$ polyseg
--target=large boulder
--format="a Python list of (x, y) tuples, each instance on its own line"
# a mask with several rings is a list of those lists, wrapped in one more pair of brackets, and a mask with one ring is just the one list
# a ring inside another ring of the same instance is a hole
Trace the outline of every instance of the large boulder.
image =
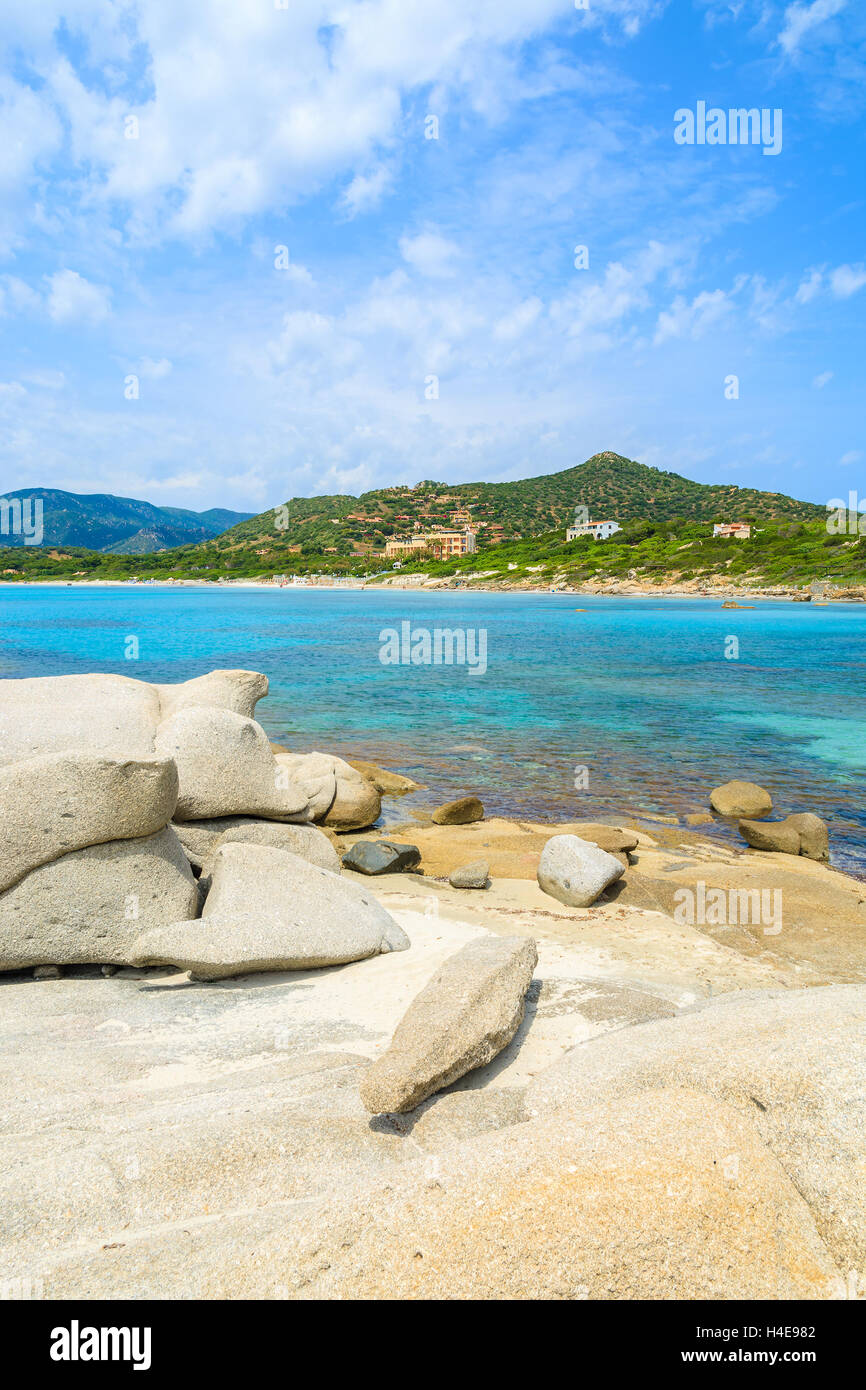
[(142, 934), (135, 946), (136, 964), (168, 963), (190, 970), (200, 979), (213, 979), (268, 969), (304, 969), (358, 960), (384, 951), (408, 949), (409, 940), (383, 907), (362, 888), (285, 850), (249, 843), (227, 842), (217, 849), (212, 862), (211, 885), (200, 922), (176, 921)]
[(154, 687), (124, 676), (108, 674), (85, 674), (0, 681), (0, 765), (52, 752), (82, 751), (120, 759), (150, 756), (154, 751), (154, 734), (160, 718), (160, 699)]
[(532, 938), (488, 936), (472, 941), (447, 960), (413, 1002), (398, 1025), (387, 1051), (365, 1072), (361, 1082), (361, 1098), (368, 1112), (406, 1112), (470, 1071), (489, 1062), (512, 1040), (523, 1018), (526, 993), (537, 962), (537, 948)]
[(785, 821), (771, 822), (743, 819), (737, 824), (740, 833), (751, 847), (761, 850), (796, 855), (800, 854), (800, 836), (797, 830)]
[(286, 770), (290, 778), (307, 796), (310, 816), (315, 820), (323, 820), (333, 806), (337, 793), (336, 759), (332, 756), (316, 752), (307, 754), (279, 753), (275, 755), (278, 766)]
[(143, 930), (195, 914), (199, 895), (190, 867), (174, 831), (167, 827), (156, 834), (137, 839), (119, 840), (75, 850), (36, 868), (0, 896), (0, 971), (42, 964), (129, 964), (129, 946)]
[(156, 737), (156, 751), (175, 760), (179, 778), (179, 797), (174, 819), (184, 821), (242, 814), (282, 820), (308, 820), (308, 797), (290, 779), (286, 769), (277, 764), (264, 731), (256, 721), (224, 709), (197, 707), (180, 710), (160, 724)]
[(718, 814), (727, 817), (759, 817), (769, 814), (772, 810), (773, 805), (770, 793), (756, 784), (746, 781), (734, 780), (714, 789), (710, 794), (710, 804)]
[(590, 906), (606, 888), (619, 879), (624, 871), (624, 864), (612, 855), (596, 846), (573, 835), (558, 835), (548, 840), (541, 853), (537, 871), (537, 880), (542, 890), (566, 905), (582, 908)]
[(165, 719), (182, 709), (197, 707), (225, 709), (253, 719), (258, 701), (268, 694), (268, 678), (260, 673), (239, 669), (220, 669), (178, 684), (157, 684), (152, 687), (160, 698), (161, 719)]
[(178, 778), (173, 760), (154, 756), (121, 760), (84, 752), (46, 753), (0, 767), (0, 891), (7, 889), (33, 869), (77, 849), (114, 840), (141, 838), (157, 833), (170, 821), (177, 800)]
[(339, 831), (365, 829), (373, 825), (381, 813), (381, 795), (373, 783), (359, 773), (344, 760), (338, 757), (332, 757), (336, 786), (335, 798), (324, 820), (325, 824)]
[(433, 811), (431, 818), (434, 824), (441, 825), (452, 825), (472, 823), (483, 819), (484, 815), (483, 805), (479, 798), (472, 796), (465, 796), (444, 804)]
[(368, 876), (400, 872), (414, 868), (420, 863), (421, 855), (417, 845), (403, 844), (382, 840), (380, 841), (357, 841), (341, 859), (344, 867)]

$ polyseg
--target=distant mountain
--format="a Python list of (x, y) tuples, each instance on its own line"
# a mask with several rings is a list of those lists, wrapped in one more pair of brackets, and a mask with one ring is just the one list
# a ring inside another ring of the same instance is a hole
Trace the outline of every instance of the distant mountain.
[(304, 550), (348, 555), (362, 546), (379, 550), (389, 538), (411, 534), (416, 523), (424, 528), (465, 523), (451, 520), (455, 512), (469, 518), (477, 530), (479, 547), (496, 540), (536, 536), (569, 524), (578, 505), (585, 506), (593, 519), (699, 520), (703, 521), (776, 518), (804, 521), (827, 515), (824, 507), (775, 493), (728, 485), (706, 485), (626, 459), (613, 452), (603, 452), (568, 470), (513, 482), (449, 484), (426, 481), (416, 485), (379, 489), (359, 496), (339, 495), (291, 499), (281, 508), (271, 509), (227, 530), (211, 546), (219, 552), (254, 549), (267, 558), (300, 544)]
[[(4, 494), (0, 500), (41, 499), (43, 504), (43, 545), (78, 547), (114, 554), (144, 554), (209, 540), (231, 527), (248, 519), (251, 514), (215, 508), (199, 513), (106, 494), (78, 494), (47, 488), (25, 488)], [(24, 545), (24, 536), (12, 534), (8, 525), (7, 533), (0, 535), (0, 545), (13, 547)]]

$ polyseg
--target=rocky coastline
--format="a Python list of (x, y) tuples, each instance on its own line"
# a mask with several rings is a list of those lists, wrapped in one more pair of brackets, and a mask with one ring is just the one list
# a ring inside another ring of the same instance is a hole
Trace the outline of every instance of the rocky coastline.
[[(111, 674), (0, 681), (0, 1061), (8, 1099), (0, 1190), (0, 1263), (10, 1279), (26, 1274), (50, 1298), (841, 1298), (866, 1294), (866, 1032), (866, 885), (829, 866), (833, 827), (802, 812), (774, 820), (770, 794), (748, 780), (707, 788), (707, 811), (690, 817), (550, 824), (490, 817), (474, 794), (401, 818), (399, 799), (418, 787), (401, 773), (323, 752), (300, 754), (270, 742), (255, 714), (268, 680), (256, 671), (215, 671), (178, 685), (153, 685)], [(706, 834), (719, 817), (738, 834), (729, 844)]]

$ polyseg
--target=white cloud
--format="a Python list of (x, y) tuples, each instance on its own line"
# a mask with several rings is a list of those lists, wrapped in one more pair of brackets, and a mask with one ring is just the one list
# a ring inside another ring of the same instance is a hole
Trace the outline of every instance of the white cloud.
[(733, 304), (724, 290), (701, 291), (690, 303), (682, 296), (677, 296), (669, 310), (662, 311), (659, 315), (654, 341), (657, 346), (670, 338), (699, 338), (710, 328), (716, 325), (732, 312)]
[(369, 211), (378, 205), (385, 193), (391, 185), (393, 178), (393, 171), (383, 164), (370, 173), (356, 175), (341, 196), (340, 205), (350, 217)]
[(839, 460), (841, 466), (849, 466), (860, 462), (863, 457), (862, 451), (854, 450), (845, 453)]
[(61, 323), (78, 321), (98, 323), (110, 314), (110, 292), (106, 287), (93, 284), (76, 272), (66, 269), (48, 277), (47, 309), (50, 317), (56, 322)]
[(137, 370), (139, 375), (147, 379), (156, 380), (166, 377), (171, 373), (173, 365), (170, 359), (164, 358), (154, 360), (148, 357), (141, 357)]
[(807, 34), (841, 12), (848, 0), (812, 0), (812, 4), (802, 3), (794, 3), (786, 8), (784, 26), (779, 36), (778, 44), (789, 57), (798, 50)]
[(454, 261), (460, 253), (457, 245), (433, 231), (427, 231), (412, 237), (402, 237), (399, 244), (403, 259), (422, 275), (432, 277), (449, 276), (455, 273)]
[(835, 298), (848, 298), (866, 285), (866, 265), (860, 263), (856, 265), (841, 265), (830, 274), (830, 286)]
[(824, 388), (833, 378), (834, 374), (832, 371), (826, 371), (815, 376), (812, 381), (813, 388), (820, 390)]
[(819, 268), (812, 268), (807, 274), (805, 279), (800, 284), (795, 295), (796, 302), (802, 304), (810, 302), (821, 290), (823, 283), (823, 270)]

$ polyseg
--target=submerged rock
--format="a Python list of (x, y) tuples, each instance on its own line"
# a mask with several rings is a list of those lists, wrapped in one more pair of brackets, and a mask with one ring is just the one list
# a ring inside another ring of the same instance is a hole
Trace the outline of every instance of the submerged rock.
[(475, 1068), (485, 1065), (511, 1042), (524, 1016), (525, 995), (538, 959), (533, 938), (486, 936), (470, 942), (447, 960), (413, 1002), (398, 1025), (387, 1051), (362, 1075), (361, 1098), (368, 1112), (405, 1112)]
[(566, 905), (582, 908), (590, 906), (604, 890), (622, 876), (625, 865), (611, 854), (574, 835), (558, 835), (548, 840), (542, 851), (537, 871), (537, 880), (542, 890)]
[(741, 820), (738, 827), (740, 832), (752, 848), (808, 857), (821, 862), (827, 862), (829, 858), (829, 838), (827, 825), (821, 818), (810, 813), (791, 815), (779, 822)]
[(741, 819), (737, 828), (750, 846), (761, 850), (796, 855), (800, 854), (800, 836), (796, 829), (785, 821), (771, 822)]
[(756, 784), (745, 781), (734, 780), (712, 790), (710, 794), (710, 805), (720, 815), (730, 817), (758, 817), (769, 814), (772, 810), (773, 805), (770, 793)]
[(484, 816), (484, 810), (483, 805), (479, 798), (472, 796), (465, 796), (443, 805), (433, 811), (431, 819), (436, 825), (453, 825), (470, 823), (482, 820)]

